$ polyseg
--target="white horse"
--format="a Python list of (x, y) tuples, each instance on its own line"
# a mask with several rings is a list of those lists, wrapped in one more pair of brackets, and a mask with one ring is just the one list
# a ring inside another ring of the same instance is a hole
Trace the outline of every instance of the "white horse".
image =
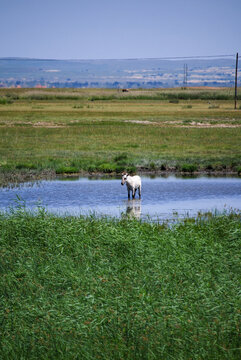
[(130, 199), (130, 191), (132, 191), (132, 199), (136, 198), (135, 197), (136, 191), (138, 188), (139, 198), (141, 198), (141, 180), (140, 176), (136, 175), (137, 176), (131, 176), (127, 173), (122, 173), (122, 178), (121, 185), (123, 185), (126, 183), (127, 188), (128, 192), (128, 199)]

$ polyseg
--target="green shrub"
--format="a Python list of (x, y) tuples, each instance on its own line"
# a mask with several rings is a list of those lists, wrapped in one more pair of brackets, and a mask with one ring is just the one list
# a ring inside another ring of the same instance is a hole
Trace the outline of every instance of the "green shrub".
[(151, 170), (155, 170), (156, 168), (156, 164), (152, 161), (149, 166)]
[(128, 173), (132, 174), (136, 173), (137, 169), (134, 165), (131, 165), (127, 167), (126, 170)]
[(76, 167), (70, 166), (61, 166), (56, 169), (56, 174), (61, 174), (65, 173), (69, 174), (74, 173), (78, 173), (79, 171), (80, 170)]
[(11, 99), (3, 97), (0, 97), (0, 105), (12, 104), (13, 102)]
[(213, 168), (216, 170), (221, 171), (226, 168), (226, 165), (225, 165), (220, 162), (215, 163), (213, 164)]
[(197, 171), (198, 168), (197, 165), (193, 164), (183, 164), (181, 167), (181, 171), (186, 172), (191, 172), (191, 173), (195, 171)]
[(208, 170), (213, 170), (214, 169), (212, 164), (207, 164), (209, 165), (206, 165), (205, 169)]
[(108, 173), (115, 172), (117, 167), (116, 164), (110, 163), (103, 163), (98, 166), (98, 170), (104, 173)]
[(241, 174), (241, 167), (240, 165), (237, 169), (237, 172), (240, 177)]
[(22, 169), (26, 169), (33, 170), (38, 168), (37, 165), (30, 163), (20, 163), (16, 165), (16, 169), (20, 170)]
[(91, 173), (96, 172), (97, 168), (95, 164), (90, 164), (87, 169), (89, 173), (90, 172)]
[(122, 154), (117, 155), (114, 157), (114, 161), (117, 162), (123, 162), (127, 160), (128, 156), (126, 153), (122, 153)]
[(121, 165), (117, 164), (116, 167), (116, 173), (121, 173), (125, 171), (125, 165)]

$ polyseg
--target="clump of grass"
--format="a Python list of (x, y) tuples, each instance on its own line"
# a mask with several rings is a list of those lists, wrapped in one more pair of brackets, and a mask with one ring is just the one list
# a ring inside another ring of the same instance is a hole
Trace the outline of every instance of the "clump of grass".
[(194, 164), (183, 164), (181, 167), (181, 171), (185, 172), (192, 173), (198, 170), (198, 166)]
[(82, 104), (78, 105), (74, 105), (73, 108), (76, 109), (80, 109), (84, 108), (84, 105)]
[(125, 165), (118, 165), (117, 163), (116, 167), (116, 171), (115, 169), (116, 173), (118, 173), (119, 174), (125, 171), (126, 167)]
[(96, 165), (92, 164), (91, 164), (87, 167), (87, 171), (91, 173), (93, 173), (97, 171), (98, 167)]
[(168, 101), (170, 102), (168, 103), (178, 104), (179, 102), (179, 100), (177, 99), (173, 99)]
[(13, 100), (9, 98), (5, 97), (0, 97), (0, 105), (12, 104), (13, 102)]
[(77, 173), (79, 172), (79, 169), (76, 167), (72, 166), (59, 166), (56, 170), (56, 174), (66, 174), (64, 173), (68, 174)]
[(221, 171), (225, 169), (226, 169), (226, 165), (221, 162), (216, 162), (212, 165), (213, 169), (215, 169), (217, 171)]
[(19, 163), (16, 165), (16, 169), (20, 170), (23, 169), (36, 170), (38, 168), (37, 164), (27, 163)]
[(118, 173), (120, 173), (124, 171), (127, 171), (131, 173), (135, 173), (137, 169), (136, 168), (134, 165), (128, 164), (128, 154), (126, 153), (122, 153), (120, 154), (119, 154), (114, 157), (114, 161), (116, 162), (116, 167), (115, 171)]
[(55, 217), (42, 209), (35, 215), (25, 211), (22, 206), (8, 214), (0, 214), (1, 275), (0, 279), (1, 299), (1, 336), (0, 359), (122, 359), (239, 359), (240, 291), (240, 255), (241, 223), (239, 215), (213, 217), (208, 215), (170, 228), (160, 225), (134, 221), (74, 217)]
[(191, 109), (192, 107), (192, 105), (188, 104), (189, 105), (185, 105), (181, 108), (186, 109)]
[(156, 170), (156, 166), (155, 162), (151, 161), (149, 165), (149, 166), (151, 170)]
[(168, 170), (167, 169), (167, 165), (165, 164), (161, 164), (160, 169), (162, 171)]
[(82, 96), (65, 94), (63, 95), (45, 94), (39, 94), (38, 93), (34, 94), (24, 95), (20, 98), (27, 100), (32, 100), (45, 101), (64, 100), (82, 100), (83, 98)]
[(104, 163), (102, 164), (101, 164), (98, 166), (98, 170), (104, 173), (110, 173), (115, 172), (117, 168), (116, 164), (112, 163)]
[(128, 154), (126, 153), (123, 153), (119, 154), (114, 157), (114, 161), (118, 163), (121, 162), (126, 162), (128, 158)]
[(134, 165), (129, 165), (126, 167), (126, 171), (131, 174), (135, 174), (137, 171), (137, 167)]
[(206, 165), (205, 168), (206, 170), (210, 171), (214, 170), (213, 164), (210, 164), (210, 163)]

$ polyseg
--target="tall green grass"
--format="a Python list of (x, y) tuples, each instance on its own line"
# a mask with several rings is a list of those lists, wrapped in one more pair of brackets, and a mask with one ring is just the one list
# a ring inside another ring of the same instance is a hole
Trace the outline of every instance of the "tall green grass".
[[(208, 88), (198, 89), (189, 87), (191, 88), (185, 89), (176, 88), (170, 89), (131, 89), (129, 92), (123, 93), (116, 89), (37, 89), (0, 89), (0, 96), (6, 97), (10, 100), (38, 100), (42, 101), (69, 100), (84, 100), (95, 101), (128, 100), (167, 100), (171, 101), (180, 100), (234, 100), (234, 89), (229, 88), (209, 89)], [(241, 100), (240, 88), (238, 88), (238, 95), (237, 99)]]
[(156, 224), (143, 223), (135, 221), (88, 218), (58, 217), (48, 214), (42, 209), (35, 215), (29, 213), (21, 207), (16, 211), (0, 215), (0, 282), (1, 304), (0, 309), (1, 329), (0, 359), (16, 359), (160, 359), (240, 359), (240, 264), (241, 220), (239, 215), (212, 217), (208, 220), (199, 219), (194, 222), (190, 221), (170, 228)]
[[(203, 90), (199, 92), (195, 91), (192, 92), (188, 91), (187, 92), (183, 91), (165, 91), (147, 94), (137, 95), (133, 92), (133, 94), (129, 95), (121, 95), (117, 94), (107, 95), (96, 95), (89, 98), (90, 101), (99, 101), (122, 100), (160, 100), (158, 101), (164, 100), (168, 100), (172, 102), (178, 103), (178, 100), (233, 100), (235, 95), (226, 93), (221, 93), (218, 91), (214, 91), (212, 92)], [(241, 96), (240, 93), (237, 97), (238, 100), (241, 100)]]
[(62, 100), (67, 100), (65, 101), (72, 100), (81, 100), (85, 98), (83, 96), (73, 95), (64, 94), (66, 95), (47, 94), (32, 94), (30, 95), (25, 95), (21, 98), (27, 100), (41, 100), (45, 101)]
[(12, 100), (6, 97), (0, 97), (0, 105), (12, 104), (14, 102)]

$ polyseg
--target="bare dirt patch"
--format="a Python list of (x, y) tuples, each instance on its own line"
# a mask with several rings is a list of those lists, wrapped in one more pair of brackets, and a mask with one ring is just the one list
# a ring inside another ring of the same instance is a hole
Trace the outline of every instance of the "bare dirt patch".
[(220, 123), (216, 123), (214, 124), (206, 122), (202, 123), (193, 121), (187, 124), (183, 123), (183, 121), (165, 121), (161, 122), (140, 120), (125, 120), (125, 122), (140, 124), (149, 125), (162, 126), (160, 127), (167, 126), (177, 127), (194, 128), (237, 128), (241, 127), (241, 124), (236, 124)]
[(32, 123), (33, 128), (34, 127), (38, 127), (53, 128), (65, 127), (67, 125), (55, 123), (40, 122), (36, 122), (38, 123)]
[(233, 124), (221, 123), (217, 124), (205, 123), (196, 122), (192, 122), (188, 125), (184, 125), (181, 127), (187, 127), (204, 128), (236, 128), (241, 127), (241, 125), (239, 124)]
[(61, 124), (48, 122), (39, 122), (35, 123), (29, 122), (21, 122), (15, 123), (1, 122), (0, 126), (7, 127), (25, 126), (30, 127), (38, 127), (53, 128), (57, 128), (64, 127), (66, 126), (65, 124)]
[(124, 122), (132, 123), (141, 124), (150, 125), (148, 124), (153, 125), (160, 125), (162, 124), (158, 122), (154, 122), (146, 120), (125, 120)]

